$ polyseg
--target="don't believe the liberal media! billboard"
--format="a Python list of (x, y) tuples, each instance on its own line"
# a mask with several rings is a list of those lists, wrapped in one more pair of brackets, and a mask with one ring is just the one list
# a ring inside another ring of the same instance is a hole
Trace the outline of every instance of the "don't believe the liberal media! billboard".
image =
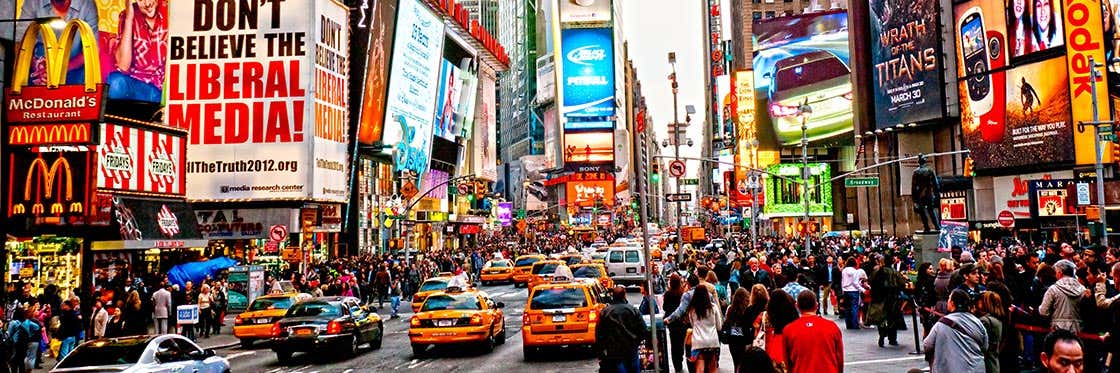
[(871, 16), (871, 36), (873, 72), (874, 108), (876, 124), (878, 128), (925, 121), (942, 117), (944, 102), (939, 53), (939, 2), (934, 0), (916, 0), (904, 7), (890, 4), (885, 0), (872, 0), (870, 4)]
[(195, 200), (276, 199), (313, 199), (323, 201), (344, 201), (348, 199), (347, 174), (348, 111), (347, 107), (348, 11), (344, 5), (335, 1), (288, 0), (281, 2), (238, 2), (220, 6), (211, 1), (175, 1), (170, 3), (170, 13), (178, 15), (169, 25), (170, 40), (168, 74), (167, 121), (170, 126), (189, 130), (188, 197)]

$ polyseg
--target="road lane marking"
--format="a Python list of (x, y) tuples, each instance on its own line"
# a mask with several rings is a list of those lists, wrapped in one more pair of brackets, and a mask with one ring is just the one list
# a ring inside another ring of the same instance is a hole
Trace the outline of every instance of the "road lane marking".
[(257, 352), (255, 351), (245, 351), (237, 353), (226, 356), (226, 360), (231, 360), (235, 359), (239, 357), (255, 354)]
[(347, 369), (342, 372), (343, 373), (349, 373), (353, 372), (353, 369)]
[(282, 370), (282, 368), (275, 368), (266, 372), (267, 373), (274, 373), (278, 372)]
[(906, 357), (894, 358), (871, 360), (859, 361), (847, 362), (844, 364), (845, 366), (854, 365), (859, 365), (872, 364), (892, 362), (898, 362), (914, 360), (924, 360), (924, 357), (920, 356), (915, 356), (913, 357)]

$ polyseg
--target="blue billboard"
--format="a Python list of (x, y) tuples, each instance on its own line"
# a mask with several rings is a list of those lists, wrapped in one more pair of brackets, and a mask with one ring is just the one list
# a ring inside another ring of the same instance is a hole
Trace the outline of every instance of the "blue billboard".
[(561, 114), (570, 121), (604, 121), (606, 117), (615, 116), (615, 79), (613, 47), (613, 32), (611, 28), (588, 28), (584, 29), (562, 29), (561, 37), (563, 61), (563, 93)]

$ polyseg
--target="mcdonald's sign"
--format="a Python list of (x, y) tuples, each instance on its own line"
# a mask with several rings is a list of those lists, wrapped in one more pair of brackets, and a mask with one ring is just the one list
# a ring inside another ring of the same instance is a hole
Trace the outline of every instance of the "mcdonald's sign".
[(61, 152), (53, 153), (11, 152), (10, 157), (9, 179), (10, 183), (8, 217), (23, 216), (33, 218), (57, 218), (53, 220), (60, 221), (58, 218), (73, 216), (84, 217), (90, 188), (89, 165), (92, 161), (92, 152)]
[(70, 123), (40, 124), (16, 126), (9, 126), (8, 133), (8, 141), (9, 145), (29, 146), (74, 145), (89, 145), (95, 143), (93, 123), (88, 122), (82, 123)]
[[(14, 124), (29, 123), (78, 122), (99, 122), (103, 119), (106, 90), (102, 82), (99, 53), (96, 34), (91, 26), (80, 20), (75, 19), (66, 23), (59, 38), (53, 28), (46, 24), (32, 23), (18, 46), (14, 73), (6, 101), (8, 122)], [(81, 39), (85, 78), (82, 85), (64, 85), (72, 48), (76, 37)], [(45, 53), (46, 86), (27, 86), (35, 48), (41, 34)]]

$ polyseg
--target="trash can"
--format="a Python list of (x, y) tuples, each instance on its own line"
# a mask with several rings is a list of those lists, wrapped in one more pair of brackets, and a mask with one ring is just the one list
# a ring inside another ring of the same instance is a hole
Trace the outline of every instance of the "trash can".
[[(669, 372), (669, 365), (667, 348), (667, 337), (666, 328), (661, 313), (653, 316), (655, 320), (655, 326), (651, 326), (650, 316), (642, 315), (647, 327), (647, 333), (649, 333), (651, 327), (656, 327), (657, 343), (657, 357), (654, 353), (654, 350), (647, 340), (642, 342), (639, 347), (639, 356), (641, 364), (641, 373), (649, 372), (654, 373)], [(657, 359), (659, 370), (654, 369), (654, 359)]]

